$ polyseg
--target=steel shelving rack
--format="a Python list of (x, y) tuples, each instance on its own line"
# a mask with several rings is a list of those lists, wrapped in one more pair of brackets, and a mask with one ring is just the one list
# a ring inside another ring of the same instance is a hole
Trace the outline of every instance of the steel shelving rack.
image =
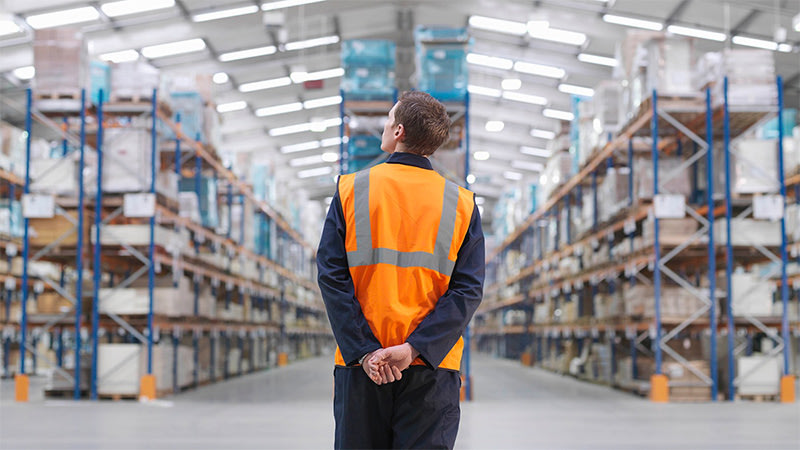
[[(148, 102), (98, 103), (93, 111), (87, 108), (84, 90), (77, 112), (80, 117), (80, 138), (71, 135), (66, 118), (61, 133), (65, 141), (63, 158), (69, 157), (66, 141), (79, 143), (81, 170), (84, 164), (87, 137), (96, 136), (95, 154), (97, 158), (97, 191), (94, 203), (94, 241), (90, 270), (86, 270), (84, 233), (79, 233), (74, 265), (66, 261), (63, 249), (51, 254), (61, 240), (77, 229), (85, 230), (84, 209), (88, 210), (81, 171), (78, 198), (64, 200), (72, 207), (78, 206), (79, 218), (72, 221), (75, 225), (69, 232), (33, 255), (29, 255), (27, 218), (23, 243), (23, 285), (29, 284), (28, 265), (41, 258), (84, 270), (75, 270), (76, 296), (64, 289), (64, 273), (59, 283), (37, 274), (36, 278), (76, 305), (72, 310), (42, 324), (29, 321), (23, 305), (21, 324), (6, 324), (3, 335), (7, 348), (14, 333), (21, 347), (36, 355), (35, 347), (27, 344), (28, 338), (47, 331), (56, 324), (72, 328), (76, 366), (74, 377), (60, 368), (64, 346), (61, 330), (57, 330), (57, 371), (74, 383), (74, 398), (78, 399), (87, 391), (90, 398), (96, 399), (98, 382), (97, 347), (101, 338), (107, 337), (108, 341), (139, 342), (147, 346), (147, 374), (152, 375), (153, 345), (164, 333), (172, 334), (173, 354), (173, 390), (177, 392), (177, 346), (183, 341), (192, 347), (194, 364), (192, 386), (199, 385), (198, 363), (201, 340), (210, 340), (210, 381), (216, 381), (215, 360), (224, 359), (227, 364), (228, 352), (216, 355), (217, 340), (224, 342), (226, 351), (234, 344), (244, 356), (244, 348), (248, 348), (250, 372), (256, 367), (255, 354), (263, 359), (257, 367), (267, 367), (269, 357), (276, 356), (280, 366), (288, 362), (288, 342), (310, 342), (314, 352), (331, 341), (331, 334), (321, 319), (325, 315), (315, 284), (302, 274), (311, 270), (311, 248), (272, 207), (255, 197), (251, 188), (220, 163), (211, 147), (184, 135), (154, 91)], [(109, 116), (145, 117), (150, 120), (150, 187), (142, 193), (156, 197), (154, 212), (146, 219), (150, 242), (143, 246), (126, 244), (112, 235), (110, 225), (123, 217), (123, 195), (103, 195), (103, 133)], [(177, 175), (188, 174), (195, 177), (195, 194), (199, 189), (199, 177), (204, 170), (227, 187), (223, 196), (229, 207), (228, 228), (224, 237), (178, 214), (176, 204), (156, 190), (156, 159), (167, 154), (159, 140), (159, 125), (164, 125), (175, 133), (174, 169)], [(290, 251), (272, 258), (262, 248), (255, 252), (245, 245), (241, 229), (239, 243), (230, 238), (230, 210), (235, 195), (242, 202), (251, 202), (260, 216), (278, 230), (281, 247), (297, 246), (300, 257), (289, 261)], [(166, 268), (180, 275), (191, 274), (194, 286), (194, 315), (189, 317), (164, 317), (153, 313), (154, 276)], [(110, 295), (147, 274), (149, 312), (144, 316), (123, 316), (100, 310), (100, 289), (105, 282), (112, 290)], [(226, 306), (235, 297), (268, 317), (266, 323), (201, 318), (197, 316), (200, 285), (206, 279), (214, 295), (225, 298)], [(176, 254), (155, 241), (156, 225), (189, 231), (195, 255)], [(50, 119), (33, 107), (32, 91), (28, 90), (25, 114), (28, 140), (27, 160), (30, 156), (32, 118), (56, 130)], [(87, 334), (82, 302), (83, 276), (85, 270), (93, 280), (92, 309), (89, 319), (91, 329)], [(316, 326), (286, 326), (285, 321), (289, 308), (317, 318)], [(87, 384), (81, 379), (81, 353), (91, 356), (91, 371)], [(142, 395), (155, 398), (155, 380), (149, 379), (142, 384)], [(21, 351), (20, 386), (27, 396), (24, 358), (27, 352)], [(198, 257), (205, 248), (218, 257), (213, 264)], [(70, 313), (75, 313), (75, 324), (66, 324), (62, 319)], [(96, 120), (96, 129), (87, 130), (89, 113)], [(186, 158), (181, 157), (181, 142), (190, 148)], [(24, 306), (31, 288), (21, 290)], [(246, 264), (256, 268), (255, 273), (243, 273)], [(29, 169), (24, 185), (26, 195), (30, 184)], [(104, 236), (111, 236), (116, 242), (109, 246)], [(194, 171), (185, 164), (194, 158)], [(241, 359), (236, 374), (244, 373)], [(222, 376), (230, 375), (226, 364)], [(65, 213), (59, 205), (55, 211)], [(132, 264), (141, 265), (133, 271)]]
[[(586, 344), (604, 341), (611, 355), (610, 377), (605, 382), (641, 392), (650, 391), (653, 400), (667, 401), (670, 387), (708, 389), (708, 399), (716, 401), (720, 385), (717, 378), (717, 334), (723, 323), (716, 309), (719, 298), (728, 297), (728, 313), (730, 309), (730, 296), (720, 293), (716, 281), (726, 263), (714, 234), (714, 221), (726, 217), (723, 200), (730, 197), (729, 189), (721, 195), (714, 192), (714, 140), (723, 137), (727, 146), (730, 136), (740, 135), (775, 112), (775, 108), (746, 107), (728, 111), (726, 99), (713, 107), (710, 89), (706, 89), (704, 98), (683, 98), (661, 97), (655, 90), (630, 121), (539, 209), (529, 216), (487, 259), (487, 272), (500, 279), (487, 289), (487, 298), (478, 313), (480, 320), (477, 333), (480, 349), (515, 355), (525, 350), (538, 363), (561, 351), (565, 345), (576, 347), (578, 355)], [(635, 136), (647, 136), (653, 140), (648, 153), (652, 160), (653, 195), (664, 194), (664, 183), (680, 171), (687, 171), (695, 181), (690, 203), (683, 205), (684, 213), (699, 224), (699, 228), (682, 242), (660, 243), (659, 218), (652, 217), (654, 245), (635, 250), (634, 238), (643, 232), (643, 220), (653, 215), (653, 205), (633, 201), (634, 153), (644, 150), (633, 145)], [(654, 297), (653, 317), (624, 317), (600, 320), (582, 310), (587, 297), (592, 300), (601, 292), (612, 296), (626, 282), (630, 287), (638, 283), (652, 284)], [(620, 161), (629, 168), (627, 209), (604, 223), (598, 220), (597, 207), (598, 177)], [(667, 281), (699, 301), (697, 310), (684, 317), (664, 317), (661, 311), (662, 282)], [(708, 372), (699, 370), (670, 345), (678, 338), (710, 336)], [(590, 189), (594, 212), (590, 229), (581, 236), (574, 236), (570, 223), (563, 224), (560, 207), (570, 211), (581, 203), (583, 189)], [(534, 322), (535, 311), (546, 301), (555, 302), (555, 309), (577, 299), (579, 320), (566, 322), (552, 320)], [(582, 257), (576, 273), (558, 274), (555, 270), (560, 259), (605, 249), (610, 255), (605, 261), (585, 265)], [(694, 382), (668, 384), (662, 365), (665, 354), (695, 376)], [(616, 352), (627, 350), (631, 360), (631, 383), (616, 382)], [(642, 356), (654, 358), (654, 375), (648, 383), (637, 382), (636, 358)], [(521, 251), (525, 256), (524, 266), (507, 274), (499, 273), (509, 250)], [(658, 164), (661, 155), (678, 155), (683, 158), (680, 166), (659, 180)], [(504, 325), (503, 316), (510, 309), (525, 312), (524, 323)], [(778, 321), (782, 326), (782, 342), (788, 342), (790, 324), (785, 309)], [(775, 257), (784, 273), (787, 265), (785, 235), (781, 258)], [(767, 332), (767, 326), (751, 320), (746, 329)], [(629, 250), (617, 255), (612, 254), (613, 245), (620, 246), (630, 240)], [(784, 276), (782, 294), (784, 305), (788, 300), (788, 282)], [(500, 314), (499, 326), (486, 323), (487, 317)], [(693, 143), (694, 151), (688, 157), (683, 155), (683, 147)], [(706, 191), (699, 191), (697, 182), (705, 176)], [(560, 233), (565, 233), (566, 246), (558, 247)], [(746, 326), (734, 320), (727, 323), (730, 328)], [(788, 348), (779, 346), (788, 362)], [(702, 273), (709, 282), (700, 286)], [(790, 368), (785, 364), (784, 375), (788, 376)], [(554, 220), (555, 230), (546, 228)], [(731, 338), (734, 332), (722, 329)], [(549, 249), (544, 245), (555, 239)], [(730, 266), (725, 274), (730, 278)]]

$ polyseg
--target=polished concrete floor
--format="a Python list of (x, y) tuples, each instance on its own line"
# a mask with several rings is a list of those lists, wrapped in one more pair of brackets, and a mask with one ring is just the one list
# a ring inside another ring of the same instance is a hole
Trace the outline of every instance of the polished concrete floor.
[[(283, 368), (240, 378), (148, 404), (133, 402), (83, 402), (43, 400), (35, 391), (42, 381), (33, 379), (31, 402), (27, 404), (13, 403), (13, 380), (3, 380), (0, 386), (0, 449), (49, 449), (64, 448), (87, 449), (230, 449), (281, 448), (323, 449), (332, 447), (332, 366), (329, 358), (319, 358), (292, 364)], [(517, 362), (475, 356), (473, 362), (476, 401), (462, 405), (462, 422), (456, 446), (462, 449), (763, 449), (800, 449), (800, 404), (786, 405), (767, 403), (675, 404), (657, 405), (632, 395), (521, 366)]]

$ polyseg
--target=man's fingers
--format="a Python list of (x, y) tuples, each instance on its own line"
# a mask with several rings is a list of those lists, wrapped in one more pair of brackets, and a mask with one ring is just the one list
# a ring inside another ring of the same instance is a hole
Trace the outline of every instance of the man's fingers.
[(388, 365), (385, 365), (381, 367), (381, 371), (384, 379), (387, 383), (390, 383), (395, 381), (394, 376), (391, 369)]
[(394, 366), (391, 367), (393, 373), (396, 380), (401, 380), (402, 376), (402, 374), (398, 367)]

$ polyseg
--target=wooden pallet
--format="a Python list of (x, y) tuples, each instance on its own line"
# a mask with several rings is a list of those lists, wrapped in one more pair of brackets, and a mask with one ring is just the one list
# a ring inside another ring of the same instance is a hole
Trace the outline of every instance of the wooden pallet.
[(758, 403), (773, 402), (778, 401), (779, 397), (778, 395), (754, 394), (735, 394), (735, 401), (750, 401)]
[(98, 394), (98, 398), (104, 400), (120, 401), (123, 400), (138, 400), (138, 394)]
[[(47, 398), (67, 398), (71, 399), (74, 398), (74, 389), (50, 389), (44, 391), (44, 396)], [(89, 394), (87, 390), (83, 390), (79, 393), (81, 398), (88, 397)]]
[(40, 100), (81, 100), (81, 89), (66, 89), (64, 90), (42, 91), (35, 91), (33, 95), (35, 99)]

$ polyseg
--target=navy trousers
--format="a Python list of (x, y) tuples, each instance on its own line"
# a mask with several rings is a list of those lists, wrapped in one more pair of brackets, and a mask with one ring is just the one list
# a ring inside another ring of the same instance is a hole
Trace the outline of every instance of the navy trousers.
[(401, 380), (380, 386), (371, 381), (361, 367), (338, 367), (334, 369), (335, 390), (334, 395), (335, 449), (452, 449), (457, 435), (460, 418), (459, 392), (461, 384), (458, 372), (446, 370), (432, 370), (423, 366), (413, 366), (404, 371)]

